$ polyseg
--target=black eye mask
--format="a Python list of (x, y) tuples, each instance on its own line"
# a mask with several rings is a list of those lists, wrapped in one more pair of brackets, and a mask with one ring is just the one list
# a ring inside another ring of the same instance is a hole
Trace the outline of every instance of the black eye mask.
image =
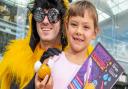
[(54, 8), (49, 9), (47, 14), (46, 12), (45, 14), (45, 11), (41, 8), (39, 7), (35, 9), (33, 14), (34, 16), (34, 18), (36, 22), (40, 22), (44, 20), (45, 16), (47, 16), (50, 23), (57, 23), (60, 19), (60, 14), (58, 10)]

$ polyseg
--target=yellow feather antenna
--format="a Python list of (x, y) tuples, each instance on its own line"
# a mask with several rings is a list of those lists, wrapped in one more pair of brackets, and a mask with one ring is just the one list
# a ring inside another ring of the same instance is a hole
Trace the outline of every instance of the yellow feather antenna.
[(63, 0), (64, 4), (67, 10), (68, 8), (69, 10), (69, 0)]

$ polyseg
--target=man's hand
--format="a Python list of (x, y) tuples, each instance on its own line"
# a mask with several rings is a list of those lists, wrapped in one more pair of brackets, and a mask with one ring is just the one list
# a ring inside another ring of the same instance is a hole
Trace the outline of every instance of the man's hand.
[(46, 75), (44, 79), (43, 80), (37, 76), (39, 75), (37, 74), (36, 73), (35, 80), (35, 89), (53, 89), (53, 81), (51, 76)]

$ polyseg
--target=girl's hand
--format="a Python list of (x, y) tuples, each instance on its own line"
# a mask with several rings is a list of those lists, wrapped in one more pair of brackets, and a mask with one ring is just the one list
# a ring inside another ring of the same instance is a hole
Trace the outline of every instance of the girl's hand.
[(36, 73), (35, 80), (35, 89), (53, 89), (53, 81), (51, 76), (46, 75), (44, 79), (43, 80), (37, 76), (39, 75), (37, 74)]

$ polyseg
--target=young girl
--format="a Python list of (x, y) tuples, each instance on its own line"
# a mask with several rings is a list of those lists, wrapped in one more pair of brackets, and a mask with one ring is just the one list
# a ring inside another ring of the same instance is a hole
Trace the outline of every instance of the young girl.
[[(85, 0), (81, 0), (71, 4), (68, 15), (65, 21), (66, 21), (65, 24), (66, 32), (68, 40), (68, 47), (64, 50), (66, 51), (62, 52), (59, 56), (54, 56), (54, 57), (49, 59), (48, 62), (49, 67), (50, 65), (51, 71), (51, 75), (53, 79), (53, 89), (67, 89), (67, 88), (69, 84), (76, 74), (81, 67), (83, 63), (84, 63), (91, 52), (92, 51), (92, 47), (90, 44), (91, 41), (95, 39), (97, 34), (99, 30), (98, 25), (98, 18), (97, 14), (96, 9), (90, 2)], [(90, 84), (87, 84), (85, 87), (85, 89), (92, 89), (94, 87)], [(91, 71), (91, 70), (92, 69), (88, 70)], [(89, 87), (90, 85), (90, 88)]]

